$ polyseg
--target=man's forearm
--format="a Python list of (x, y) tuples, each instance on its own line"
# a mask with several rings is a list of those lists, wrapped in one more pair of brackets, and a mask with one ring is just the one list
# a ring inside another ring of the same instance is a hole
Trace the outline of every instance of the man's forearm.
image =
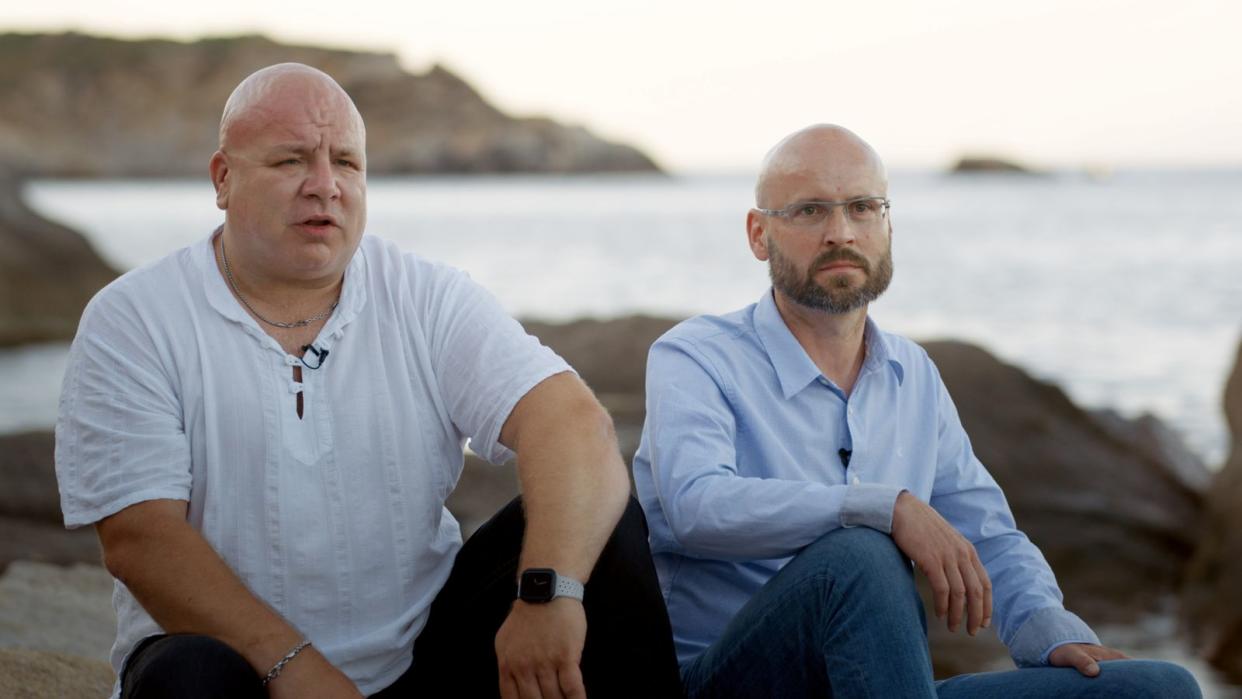
[(580, 380), (571, 374), (561, 374), (545, 380), (520, 401), (506, 427), (514, 449), (518, 454), (518, 467), (527, 522), (519, 570), (531, 567), (547, 567), (584, 582), (622, 514), (629, 491), (628, 477), (618, 449), (611, 419)]
[[(108, 570), (125, 585), (157, 623), (168, 633), (191, 633), (212, 636), (241, 653), (261, 677), (301, 639), (299, 632), (249, 590), (201, 535), (185, 521), (186, 502), (173, 500), (154, 500), (134, 505), (100, 522), (97, 526)], [(317, 653), (308, 652), (302, 662), (310, 664)]]

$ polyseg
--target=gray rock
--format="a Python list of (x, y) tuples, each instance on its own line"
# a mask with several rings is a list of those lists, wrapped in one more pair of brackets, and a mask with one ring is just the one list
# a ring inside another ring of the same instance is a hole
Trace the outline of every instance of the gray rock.
[(1144, 414), (1132, 420), (1123, 417), (1113, 409), (1103, 409), (1090, 412), (1100, 425), (1120, 440), (1129, 444), (1168, 466), (1172, 475), (1193, 491), (1205, 494), (1210, 485), (1213, 475), (1199, 456), (1191, 451), (1176, 432), (1154, 415)]
[(50, 431), (35, 431), (0, 436), (0, 472), (3, 478), (3, 486), (0, 490), (0, 515), (47, 523), (63, 522), (52, 456), (54, 449), (54, 434)]
[(1054, 569), (1070, 607), (1091, 623), (1124, 622), (1164, 610), (1165, 600), (1179, 591), (1185, 566), (1196, 545), (1202, 522), (1203, 493), (1191, 486), (1158, 451), (1126, 439), (1127, 430), (1103, 427), (1096, 418), (1074, 405), (1060, 389), (1001, 362), (978, 347), (956, 342), (923, 343), (936, 363), (956, 404), (975, 452), (1005, 492), (1019, 527), (1038, 545)]
[(1208, 517), (1202, 541), (1188, 570), (1185, 597), (1186, 618), (1199, 647), (1206, 658), (1233, 681), (1242, 685), (1242, 511), (1238, 508), (1242, 500), (1242, 346), (1240, 346), (1235, 364), (1224, 390), (1224, 411), (1233, 439), (1227, 461), (1215, 477), (1208, 496)]
[(24, 343), (71, 339), (83, 309), (95, 292), (117, 276), (80, 234), (35, 214), (21, 199), (21, 181), (5, 168), (0, 167), (0, 348)]
[(105, 662), (52, 652), (21, 649), (0, 648), (0, 695), (9, 699), (100, 699), (110, 694), (114, 681), (114, 675), (109, 665)]
[(0, 647), (22, 647), (27, 649), (49, 651), (107, 662), (116, 631), (116, 620), (111, 605), (113, 582), (111, 577), (101, 566), (80, 564), (68, 568), (41, 563), (19, 561), (13, 563), (0, 579)]

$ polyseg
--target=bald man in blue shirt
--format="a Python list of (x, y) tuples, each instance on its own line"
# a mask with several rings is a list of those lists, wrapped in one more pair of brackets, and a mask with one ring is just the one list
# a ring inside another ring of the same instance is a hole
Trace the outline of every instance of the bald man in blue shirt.
[[(1018, 530), (1002, 493), (973, 452), (938, 372), (922, 348), (907, 339), (883, 332), (867, 316), (868, 305), (887, 289), (893, 272), (886, 170), (876, 152), (852, 132), (837, 126), (816, 125), (787, 136), (765, 158), (756, 187), (756, 206), (747, 215), (747, 241), (757, 260), (768, 262), (772, 286), (757, 303), (728, 315), (693, 317), (659, 339), (650, 351), (647, 381), (647, 419), (634, 467), (635, 485), (651, 526), (651, 544), (672, 623), (684, 682), (690, 697), (1068, 697), (1103, 696), (1198, 697), (1199, 689), (1187, 671), (1168, 663), (1134, 660), (1102, 644), (1085, 622), (1064, 608), (1054, 575), (1036, 547)], [(1020, 669), (934, 681), (911, 563), (929, 579), (937, 618), (972, 635), (994, 623)]]

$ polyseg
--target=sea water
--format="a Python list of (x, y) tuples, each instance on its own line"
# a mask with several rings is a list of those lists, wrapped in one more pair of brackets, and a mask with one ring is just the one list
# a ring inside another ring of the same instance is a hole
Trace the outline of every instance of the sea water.
[[(953, 338), (971, 341), (1040, 378), (1062, 385), (1076, 402), (1088, 408), (1111, 408), (1131, 417), (1148, 411), (1167, 421), (1211, 467), (1223, 460), (1228, 442), (1219, 402), (1242, 332), (1242, 171), (1124, 171), (1101, 177), (1069, 172), (1037, 176), (895, 172), (890, 187), (895, 273), (891, 289), (871, 309), (881, 327), (919, 339)], [(368, 232), (396, 241), (400, 247), (465, 269), (518, 317), (557, 320), (645, 313), (678, 316), (729, 311), (755, 301), (768, 286), (766, 266), (753, 258), (745, 242), (744, 219), (753, 201), (752, 180), (746, 175), (414, 178), (374, 177), (369, 181)], [(39, 181), (27, 185), (26, 198), (39, 212), (81, 231), (111, 264), (125, 271), (204, 238), (222, 219), (207, 178), (190, 181)], [(0, 351), (0, 433), (52, 425), (66, 345), (51, 344)]]

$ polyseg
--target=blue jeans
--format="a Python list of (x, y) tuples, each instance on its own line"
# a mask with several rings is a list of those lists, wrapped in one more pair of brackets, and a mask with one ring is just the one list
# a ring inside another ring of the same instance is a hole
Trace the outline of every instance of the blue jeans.
[(922, 603), (916, 591), (911, 564), (888, 535), (861, 527), (831, 531), (801, 551), (741, 609), (718, 640), (705, 652), (681, 668), (687, 695), (692, 699), (787, 697), (953, 698), (1000, 697), (1018, 699), (1029, 697), (1148, 697), (1166, 699), (1202, 696), (1193, 677), (1178, 665), (1156, 661), (1130, 660), (1103, 662), (1097, 678), (1085, 678), (1074, 669), (1045, 667), (959, 676), (936, 683), (933, 679)]

